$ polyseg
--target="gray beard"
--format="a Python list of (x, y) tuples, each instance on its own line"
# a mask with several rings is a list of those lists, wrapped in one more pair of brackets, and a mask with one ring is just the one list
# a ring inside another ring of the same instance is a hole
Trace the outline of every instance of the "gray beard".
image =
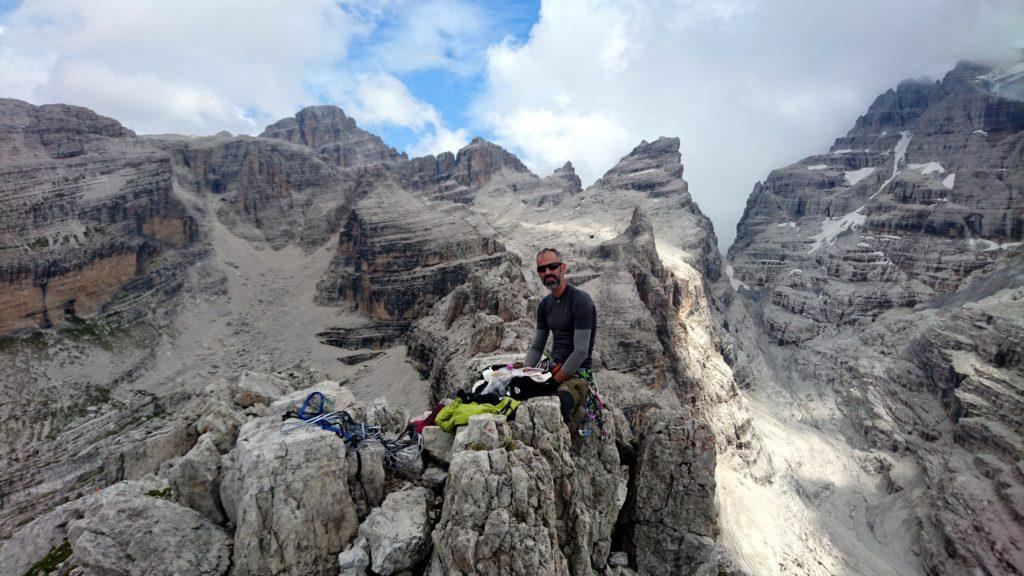
[(554, 290), (560, 284), (560, 280), (555, 278), (548, 278), (543, 281), (544, 285), (550, 290)]

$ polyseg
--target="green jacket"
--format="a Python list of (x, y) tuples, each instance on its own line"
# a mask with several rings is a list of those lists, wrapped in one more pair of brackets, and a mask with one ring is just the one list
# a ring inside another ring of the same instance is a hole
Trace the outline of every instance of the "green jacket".
[(444, 432), (453, 433), (455, 428), (467, 424), (471, 416), (478, 414), (499, 414), (507, 416), (513, 412), (521, 403), (506, 396), (497, 405), (478, 403), (465, 403), (459, 398), (454, 399), (452, 403), (441, 410), (436, 417), (435, 422)]

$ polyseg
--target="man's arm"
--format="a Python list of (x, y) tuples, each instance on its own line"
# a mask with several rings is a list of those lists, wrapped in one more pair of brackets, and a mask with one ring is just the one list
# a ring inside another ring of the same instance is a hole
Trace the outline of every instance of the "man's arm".
[(573, 351), (562, 365), (560, 370), (554, 375), (554, 379), (560, 383), (572, 378), (588, 356), (590, 339), (592, 331), (591, 329), (574, 329), (573, 344)]
[(535, 332), (535, 336), (527, 353), (525, 358), (524, 365), (530, 367), (535, 367), (539, 362), (543, 353), (548, 338), (549, 332), (546, 328), (538, 327)]

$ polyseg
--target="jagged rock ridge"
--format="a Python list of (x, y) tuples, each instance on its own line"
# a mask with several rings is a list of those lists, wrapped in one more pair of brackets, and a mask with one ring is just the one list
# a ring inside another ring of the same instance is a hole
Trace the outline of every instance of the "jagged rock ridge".
[[(751, 194), (730, 255), (733, 281), (771, 342), (761, 345), (772, 369), (756, 376), (751, 386), (766, 386), (771, 379), (820, 387), (860, 436), (848, 441), (856, 450), (869, 451), (889, 484), (880, 497), (908, 509), (905, 519), (918, 527), (904, 539), (917, 554), (908, 569), (926, 573), (1016, 573), (1024, 570), (1024, 500), (1024, 478), (1017, 469), (1024, 450), (1020, 415), (1024, 381), (1019, 345), (1024, 339), (1022, 219), (1024, 215), (1024, 103), (993, 90), (992, 77), (1012, 82), (1019, 74), (962, 62), (940, 82), (907, 81), (879, 97), (845, 137), (837, 139), (829, 152), (772, 172)], [(882, 542), (888, 529), (873, 528)], [(874, 520), (876, 527), (896, 520)]]

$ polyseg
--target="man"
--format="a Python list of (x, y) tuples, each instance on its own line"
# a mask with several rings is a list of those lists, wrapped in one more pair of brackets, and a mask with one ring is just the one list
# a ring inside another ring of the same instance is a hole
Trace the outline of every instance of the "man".
[(536, 256), (537, 272), (542, 282), (551, 292), (542, 299), (538, 307), (535, 336), (524, 361), (527, 366), (537, 366), (541, 359), (549, 334), (553, 333), (553, 343), (550, 357), (555, 363), (552, 379), (558, 384), (557, 394), (560, 401), (563, 419), (571, 425), (580, 419), (579, 411), (584, 405), (590, 393), (589, 383), (593, 349), (596, 335), (596, 309), (592, 299), (586, 292), (567, 283), (566, 277), (567, 267), (556, 248), (543, 248)]

